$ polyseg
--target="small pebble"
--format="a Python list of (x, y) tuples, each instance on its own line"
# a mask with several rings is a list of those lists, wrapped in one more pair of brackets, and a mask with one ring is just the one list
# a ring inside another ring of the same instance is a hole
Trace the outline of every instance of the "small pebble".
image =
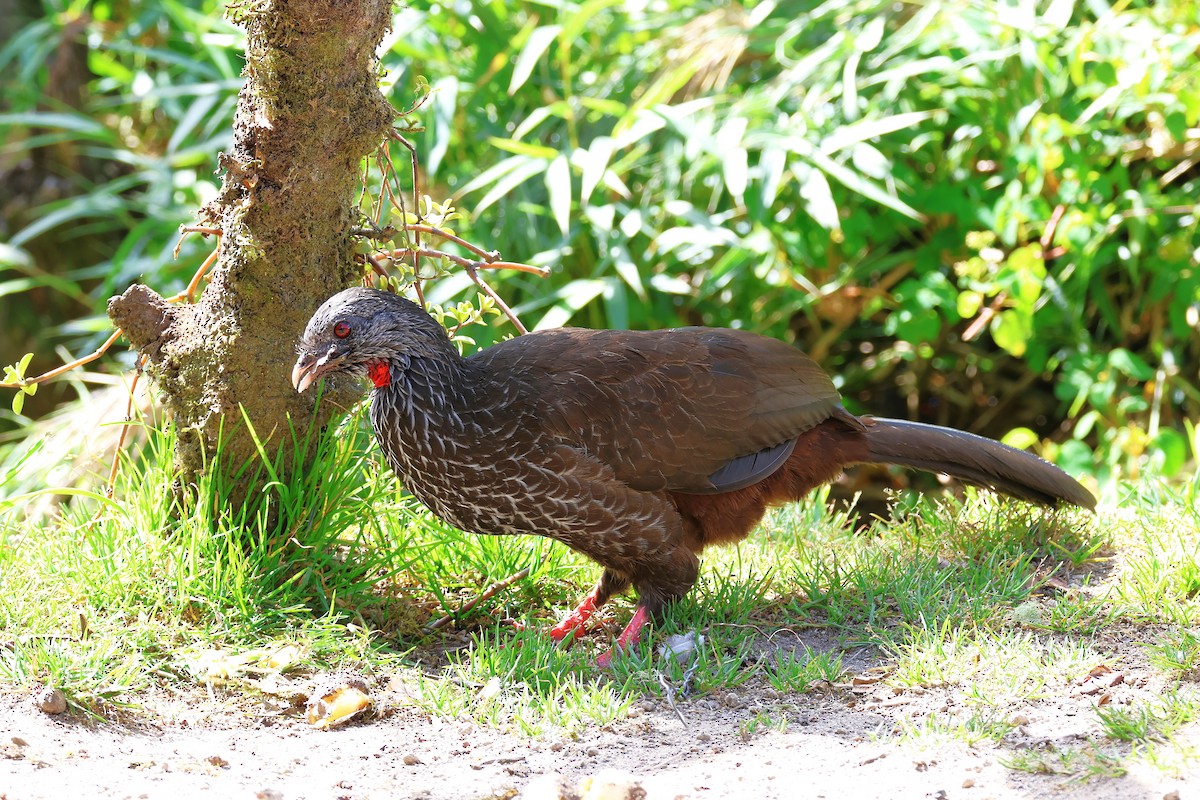
[(28, 745), (28, 742), (19, 736), (15, 736), (11, 737), (11, 743), (19, 747), (24, 747)]
[(698, 742), (707, 742), (711, 740), (711, 736), (706, 733), (701, 733), (696, 736)]
[(420, 759), (413, 754), (406, 754), (402, 759), (404, 764), (410, 766), (417, 765), (422, 763)]
[(1163, 800), (1180, 800), (1180, 794), (1177, 789), (1167, 793), (1163, 796)]
[(971, 788), (975, 785), (975, 781), (970, 778), (966, 778), (962, 784), (962, 788), (967, 789)]
[(34, 701), (37, 708), (47, 714), (55, 715), (63, 713), (67, 710), (67, 704), (65, 696), (60, 690), (50, 687), (46, 687), (36, 695)]

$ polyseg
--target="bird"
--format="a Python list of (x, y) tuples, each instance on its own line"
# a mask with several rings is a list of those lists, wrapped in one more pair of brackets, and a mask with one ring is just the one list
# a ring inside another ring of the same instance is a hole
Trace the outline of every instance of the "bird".
[(291, 379), (298, 393), (324, 378), (331, 387), (372, 383), (369, 419), (386, 461), (407, 490), (444, 522), (470, 533), (488, 535), (534, 534), (554, 539), (598, 562), (603, 571), (593, 590), (547, 633), (557, 641), (583, 634), (596, 611), (631, 586), (638, 595), (632, 617), (599, 663), (604, 666), (639, 642), (647, 624), (657, 620), (696, 583), (703, 549), (746, 539), (770, 507), (798, 500), (855, 464), (893, 464), (947, 475), (1038, 505), (1095, 508), (1095, 497), (1065, 472), (1034, 455), (967, 432), (909, 421), (854, 415), (844, 408), (834, 383), (816, 362), (786, 342), (742, 330), (698, 327), (643, 331), (561, 328), (530, 332), (462, 356), (445, 329), (420, 306), (392, 292), (357, 286), (331, 296), (315, 311), (300, 339)]

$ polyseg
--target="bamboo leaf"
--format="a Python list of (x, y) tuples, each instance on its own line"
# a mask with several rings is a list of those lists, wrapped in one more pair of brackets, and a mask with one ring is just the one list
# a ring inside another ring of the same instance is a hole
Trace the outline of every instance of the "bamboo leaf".
[(566, 155), (560, 155), (550, 163), (545, 175), (551, 211), (554, 218), (564, 236), (568, 234), (570, 226), (570, 215), (572, 194), (570, 166)]
[(508, 90), (509, 97), (514, 95), (528, 80), (538, 61), (563, 30), (561, 25), (547, 25), (535, 29), (531, 32), (515, 62), (512, 76)]

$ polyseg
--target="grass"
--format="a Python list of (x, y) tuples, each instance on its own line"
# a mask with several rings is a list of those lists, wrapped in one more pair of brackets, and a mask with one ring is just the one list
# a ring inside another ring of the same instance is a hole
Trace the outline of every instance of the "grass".
[[(206, 687), (253, 695), (263, 674), (282, 673), (297, 680), (342, 668), (389, 676), (405, 686), (405, 702), (433, 715), (462, 718), (524, 736), (571, 735), (619, 721), (646, 697), (665, 699), (686, 715), (697, 700), (736, 691), (763, 701), (747, 705), (732, 725), (742, 737), (785, 729), (809, 692), (828, 695), (892, 720), (880, 735), (921, 746), (951, 741), (997, 748), (1009, 769), (1084, 778), (1119, 775), (1136, 761), (1171, 773), (1195, 762), (1196, 750), (1184, 734), (1200, 708), (1194, 677), (1200, 658), (1200, 524), (1194, 484), (1167, 486), (1149, 481), (1095, 517), (1075, 512), (1049, 513), (974, 493), (964, 502), (899, 499), (895, 518), (857, 531), (848, 512), (827, 509), (824, 495), (774, 512), (743, 545), (707, 553), (700, 582), (653, 634), (607, 672), (592, 663), (631, 612), (627, 597), (603, 613), (604, 628), (566, 649), (536, 632), (560, 617), (592, 584), (598, 572), (589, 562), (542, 538), (468, 536), (437, 522), (397, 488), (357, 414), (321, 444), (315, 466), (293, 484), (267, 480), (263, 505), (288, 521), (281, 530), (265, 513), (236, 520), (212, 513), (223, 487), (198, 486), (199, 502), (174, 498), (170, 434), (152, 433), (143, 456), (123, 466), (113, 501), (86, 491), (63, 504), (57, 520), (23, 518), (24, 498), (0, 496), (0, 682), (31, 690), (46, 684), (60, 688), (75, 711), (101, 717), (140, 712), (154, 688)], [(704, 636), (692, 662), (662, 658), (655, 647), (667, 636), (691, 632)], [(530, 574), (472, 607), (482, 588), (524, 569)], [(1035, 731), (1066, 707), (1072, 736)], [(425, 631), (427, 621), (450, 615), (452, 634)], [(268, 448), (251, 468), (272, 475)]]

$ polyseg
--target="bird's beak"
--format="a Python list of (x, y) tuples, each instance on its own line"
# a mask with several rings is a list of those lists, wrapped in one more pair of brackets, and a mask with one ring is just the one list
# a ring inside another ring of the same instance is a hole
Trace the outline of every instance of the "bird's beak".
[(338, 367), (345, 358), (344, 354), (331, 352), (323, 356), (318, 356), (306, 353), (300, 356), (293, 368), (291, 377), (293, 386), (297, 392), (302, 393), (324, 374)]
[(316, 377), (314, 369), (315, 363), (315, 359), (308, 355), (303, 355), (297, 361), (293, 368), (291, 378), (293, 386), (298, 393), (303, 393), (312, 383)]

